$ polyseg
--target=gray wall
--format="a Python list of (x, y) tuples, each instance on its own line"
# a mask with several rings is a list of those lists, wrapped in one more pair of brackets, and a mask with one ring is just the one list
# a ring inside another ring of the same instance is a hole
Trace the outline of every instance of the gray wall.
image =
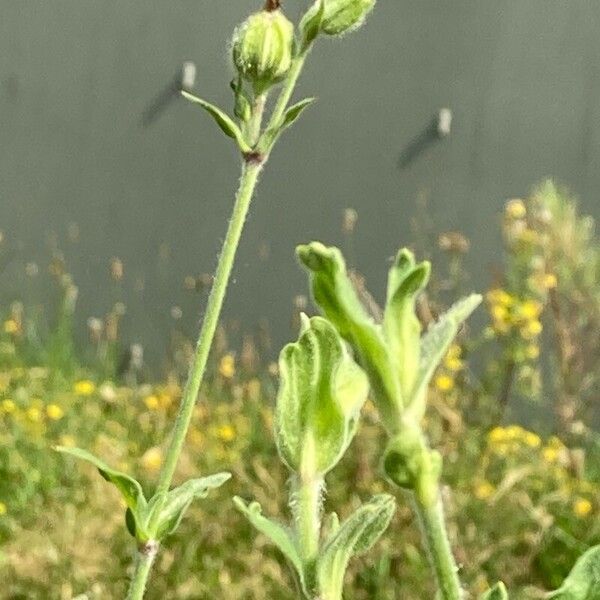
[[(267, 168), (247, 226), (226, 311), (251, 323), (266, 315), (282, 340), (287, 339), (291, 297), (306, 288), (304, 278), (293, 262), (294, 244), (314, 238), (341, 243), (340, 218), (343, 207), (354, 206), (361, 214), (355, 245), (357, 264), (372, 282), (382, 282), (388, 256), (408, 239), (417, 195), (426, 194), (438, 229), (460, 228), (473, 240), (472, 268), (480, 282), (499, 252), (498, 212), (505, 198), (526, 193), (533, 183), (551, 175), (581, 194), (583, 209), (600, 217), (597, 189), (600, 182), (600, 8), (595, 0), (420, 0), (381, 0), (367, 27), (341, 41), (318, 43), (297, 95), (318, 95), (319, 101), (281, 141)], [(139, 127), (140, 114), (186, 58), (198, 63), (198, 93), (222, 106), (230, 107), (226, 42), (237, 22), (258, 4), (253, 0), (181, 0), (173, 2), (150, 0), (0, 0), (0, 227), (17, 254), (1, 278), (3, 301), (26, 290), (20, 274), (23, 261), (48, 255), (44, 239), (53, 230), (63, 239), (69, 222), (78, 222), (82, 237), (76, 245), (63, 244), (81, 291), (81, 317), (104, 312), (116, 294), (106, 280), (108, 258), (117, 254), (124, 260), (126, 273), (123, 293), (129, 307), (128, 332), (159, 353), (171, 304), (183, 305), (188, 329), (198, 321), (201, 300), (182, 291), (183, 276), (213, 270), (239, 171), (234, 148), (199, 110), (181, 101), (172, 106), (151, 128)], [(455, 112), (452, 137), (430, 147), (403, 170), (398, 169), (398, 157), (443, 105)], [(169, 264), (158, 267), (158, 249), (163, 242), (171, 249)], [(289, 16), (297, 15), (306, 2), (287, 0)], [(271, 247), (270, 259), (261, 261), (257, 256), (263, 240)], [(135, 277), (146, 278), (145, 293), (132, 292)], [(46, 283), (28, 293), (44, 295)]]

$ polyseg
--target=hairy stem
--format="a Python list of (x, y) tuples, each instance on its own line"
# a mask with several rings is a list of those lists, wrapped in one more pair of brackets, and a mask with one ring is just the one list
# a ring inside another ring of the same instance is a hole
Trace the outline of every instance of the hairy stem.
[[(163, 498), (169, 490), (180, 457), (202, 381), (215, 332), (217, 327), (236, 253), (256, 185), (268, 155), (245, 157), (231, 218), (218, 262), (214, 280), (209, 297), (194, 356), (183, 393), (171, 438), (159, 476), (155, 495), (162, 494)], [(279, 124), (299, 77), (307, 53), (305, 52), (296, 59), (284, 83), (273, 114), (270, 123)], [(136, 564), (135, 572), (129, 590), (128, 600), (137, 600), (143, 598), (145, 587), (158, 547), (150, 557), (139, 555)], [(256, 97), (250, 122), (252, 134), (257, 141), (260, 136), (261, 127), (266, 101), (266, 94)], [(160, 503), (154, 513), (155, 517), (149, 525), (151, 531), (156, 527), (161, 508)]]
[(127, 600), (142, 600), (143, 598), (149, 574), (158, 551), (158, 544), (155, 542), (148, 543), (142, 548), (138, 550), (134, 573), (130, 585), (127, 597)]
[(302, 559), (309, 565), (315, 562), (318, 553), (321, 522), (321, 505), (323, 485), (323, 479), (317, 476), (308, 478), (298, 474), (294, 483), (293, 505), (295, 525)]
[(220, 315), (237, 248), (255, 187), (262, 167), (261, 163), (246, 162), (243, 166), (240, 182), (230, 222), (223, 245), (200, 333), (195, 354), (186, 383), (171, 439), (159, 477), (156, 493), (163, 493), (168, 491), (180, 456), (202, 380), (213, 339)]
[(439, 497), (434, 501), (429, 503), (419, 500), (419, 495), (415, 494), (415, 509), (419, 517), (426, 542), (431, 563), (436, 576), (441, 600), (461, 600), (463, 596), (458, 575), (458, 569), (453, 556), (446, 528), (442, 503)]

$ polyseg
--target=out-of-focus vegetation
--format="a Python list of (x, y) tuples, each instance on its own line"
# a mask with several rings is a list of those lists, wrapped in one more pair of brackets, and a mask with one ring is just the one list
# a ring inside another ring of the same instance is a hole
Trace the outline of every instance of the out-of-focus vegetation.
[[(543, 598), (543, 590), (558, 587), (579, 555), (600, 540), (600, 437), (595, 433), (600, 392), (600, 247), (590, 218), (579, 215), (574, 199), (548, 182), (527, 198), (507, 201), (502, 219), (506, 255), (488, 285), (486, 318), (463, 330), (435, 376), (426, 426), (434, 446), (444, 454), (444, 482), (450, 533), (463, 580), (473, 595), (502, 578), (514, 598)], [(3, 307), (0, 338), (0, 578), (5, 598), (115, 598), (124, 596), (132, 546), (122, 523), (124, 508), (117, 493), (91, 468), (51, 451), (52, 445), (81, 446), (151, 485), (160, 467), (164, 449), (153, 444), (167, 437), (180, 398), (182, 377), (190, 354), (189, 342), (180, 339), (171, 355), (171, 374), (162, 381), (144, 383), (137, 348), (122, 353), (118, 332), (124, 309), (117, 303), (104, 319), (89, 320), (90, 343), (80, 349), (74, 340), (74, 309), (78, 290), (56, 255), (50, 265), (61, 299), (54, 324), (45, 327), (42, 316), (18, 301)], [(177, 480), (226, 469), (233, 473), (233, 480), (214, 494), (215, 502), (194, 504), (177, 533), (161, 551), (147, 598), (294, 598), (292, 579), (280, 555), (262, 538), (258, 538), (230, 501), (234, 493), (258, 500), (268, 515), (286, 515), (286, 471), (278, 459), (271, 436), (277, 368), (264, 357), (265, 340), (246, 336), (240, 349), (228, 344), (228, 327), (223, 326), (215, 346), (210, 376), (197, 405)], [(390, 529), (372, 553), (352, 565), (347, 588), (348, 599), (433, 598), (431, 577), (411, 508), (401, 502)], [(379, 468), (382, 433), (374, 408), (368, 403), (355, 441), (328, 482), (327, 502), (345, 517), (359, 505), (359, 499), (388, 490)], [(470, 243), (457, 231), (440, 235), (437, 262), (446, 261), (446, 276), (438, 279), (419, 307), (424, 324), (433, 319), (467, 278), (462, 264)], [(357, 222), (355, 213), (345, 215), (344, 232), (350, 238)], [(116, 281), (124, 275), (119, 261), (112, 261), (111, 274)]]

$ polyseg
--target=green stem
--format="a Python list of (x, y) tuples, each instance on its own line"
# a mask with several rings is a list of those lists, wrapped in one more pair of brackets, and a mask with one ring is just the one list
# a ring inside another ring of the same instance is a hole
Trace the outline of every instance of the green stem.
[(165, 493), (169, 490), (191, 419), (221, 311), (236, 252), (255, 187), (263, 164), (256, 162), (246, 162), (243, 166), (240, 182), (231, 218), (223, 245), (207, 306), (194, 357), (183, 394), (171, 439), (159, 477), (156, 494)]
[(265, 129), (265, 131), (271, 130), (279, 125), (287, 108), (309, 52), (311, 47), (308, 47), (294, 58), (287, 76), (275, 105), (268, 124)]
[(139, 550), (136, 559), (135, 570), (130, 585), (127, 597), (127, 600), (142, 600), (144, 595), (145, 590), (150, 571), (157, 554), (158, 548), (158, 544), (155, 542), (145, 546)]
[(307, 477), (299, 474), (295, 476), (292, 506), (296, 533), (301, 558), (306, 570), (306, 582), (309, 589), (313, 588), (315, 584), (315, 567), (318, 556), (321, 524), (322, 494), (323, 488), (323, 479), (317, 476)]
[(419, 495), (414, 494), (416, 512), (419, 517), (427, 544), (431, 563), (436, 575), (441, 600), (461, 600), (463, 596), (458, 575), (458, 569), (453, 556), (446, 529), (442, 503), (439, 497), (430, 503), (419, 501)]
[(248, 123), (248, 140), (253, 147), (257, 142), (259, 138), (261, 125), (267, 98), (267, 94), (263, 93), (255, 97), (253, 105), (252, 115)]

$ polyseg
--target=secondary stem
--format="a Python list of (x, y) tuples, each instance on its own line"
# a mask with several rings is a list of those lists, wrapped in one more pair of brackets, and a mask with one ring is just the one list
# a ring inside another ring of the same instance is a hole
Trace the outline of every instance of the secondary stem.
[(244, 162), (242, 173), (232, 215), (223, 245), (200, 333), (195, 354), (184, 390), (169, 447), (160, 474), (156, 494), (168, 492), (185, 439), (204, 373), (212, 342), (218, 322), (239, 241), (255, 187), (262, 167), (262, 163)]
[(417, 495), (415, 495), (415, 508), (420, 520), (428, 548), (431, 563), (436, 575), (441, 600), (461, 600), (463, 596), (458, 575), (458, 569), (453, 556), (446, 529), (442, 503), (439, 497), (431, 504), (420, 501)]
[(127, 597), (127, 600), (142, 600), (144, 595), (147, 581), (150, 571), (158, 551), (158, 544), (156, 543), (138, 551), (136, 559), (135, 570), (130, 585)]

